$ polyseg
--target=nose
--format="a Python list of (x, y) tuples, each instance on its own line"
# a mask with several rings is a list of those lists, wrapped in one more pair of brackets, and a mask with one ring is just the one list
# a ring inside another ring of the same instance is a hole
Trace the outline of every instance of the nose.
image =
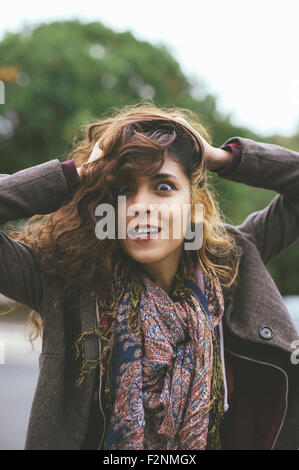
[(135, 210), (139, 212), (139, 216), (150, 216), (151, 212), (154, 212), (153, 203), (154, 205), (153, 195), (148, 188), (144, 187), (139, 187), (133, 195), (129, 199), (129, 206), (131, 206), (132, 212), (131, 216)]
[(146, 188), (144, 187), (140, 187), (135, 193), (131, 199), (129, 203), (134, 204), (142, 205), (146, 208), (147, 212), (150, 208), (150, 205), (153, 204), (153, 196), (151, 192)]

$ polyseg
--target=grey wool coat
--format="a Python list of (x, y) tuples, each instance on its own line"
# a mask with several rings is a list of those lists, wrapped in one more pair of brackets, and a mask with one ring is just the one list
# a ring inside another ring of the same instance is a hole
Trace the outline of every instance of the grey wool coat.
[[(241, 159), (236, 167), (220, 172), (218, 176), (235, 182), (276, 191), (276, 195), (264, 209), (250, 214), (239, 226), (224, 224), (236, 238), (241, 252), (239, 282), (233, 296), (225, 300), (223, 324), (225, 361), (229, 395), (229, 408), (224, 417), (222, 432), (224, 449), (299, 449), (299, 366), (291, 358), (298, 335), (276, 286), (265, 265), (273, 260), (299, 238), (299, 153), (271, 144), (257, 142), (248, 138), (234, 137), (225, 143), (238, 142), (241, 148)], [(80, 332), (93, 328), (96, 312), (95, 300), (90, 295), (88, 288), (83, 288), (70, 298), (62, 298), (61, 286), (40, 269), (35, 255), (26, 243), (15, 241), (0, 230), (0, 292), (38, 311), (44, 321), (43, 341), (39, 364), (40, 373), (33, 401), (26, 439), (25, 449), (82, 449), (94, 411), (92, 405), (97, 371), (87, 376), (81, 387), (74, 386), (81, 365), (75, 359), (73, 345)], [(58, 158), (47, 162), (0, 178), (0, 224), (38, 214), (46, 214), (57, 210), (72, 196)], [(89, 334), (84, 345), (86, 359), (96, 359), (98, 355), (98, 338)], [(49, 314), (54, 293), (60, 297), (56, 312)]]

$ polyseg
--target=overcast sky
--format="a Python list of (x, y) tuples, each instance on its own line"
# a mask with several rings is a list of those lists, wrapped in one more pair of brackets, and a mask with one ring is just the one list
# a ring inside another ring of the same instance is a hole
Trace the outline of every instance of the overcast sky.
[(26, 24), (36, 25), (42, 22), (70, 19), (78, 19), (82, 21), (99, 21), (119, 32), (130, 30), (137, 39), (147, 40), (154, 44), (164, 44), (178, 61), (184, 73), (190, 78), (195, 77), (205, 84), (206, 89), (217, 96), (217, 107), (220, 112), (232, 113), (232, 122), (239, 125), (244, 125), (265, 136), (275, 132), (285, 135), (290, 135), (299, 129), (299, 85), (298, 32), (299, 4), (298, 0), (186, 0), (153, 0), (147, 1), (127, 0), (91, 1), (79, 2), (66, 0), (62, 1), (53, 0), (48, 3), (27, 0), (2, 2), (0, 18), (0, 40), (6, 31), (18, 31)]

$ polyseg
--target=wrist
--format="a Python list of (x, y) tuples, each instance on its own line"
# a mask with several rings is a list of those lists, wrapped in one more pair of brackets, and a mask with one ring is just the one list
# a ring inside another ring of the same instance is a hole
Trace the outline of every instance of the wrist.
[(212, 171), (219, 171), (227, 167), (231, 164), (233, 159), (233, 155), (230, 151), (219, 148), (215, 148), (215, 159), (213, 159), (213, 166)]
[(74, 160), (69, 160), (61, 163), (62, 170), (67, 181), (70, 190), (74, 189), (74, 187), (78, 184), (79, 180), (80, 173), (76, 167)]

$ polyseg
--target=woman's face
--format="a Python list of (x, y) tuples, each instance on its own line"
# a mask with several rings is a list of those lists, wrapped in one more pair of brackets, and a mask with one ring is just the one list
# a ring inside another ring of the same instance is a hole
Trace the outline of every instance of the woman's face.
[[(190, 183), (181, 166), (168, 155), (165, 159), (163, 165), (158, 174), (151, 177), (143, 176), (138, 176), (133, 180), (121, 184), (118, 192), (118, 196), (126, 196), (125, 202), (126, 214), (122, 212), (127, 230), (125, 239), (120, 239), (121, 246), (126, 253), (138, 263), (157, 263), (175, 256), (182, 251), (186, 226), (186, 216), (190, 210), (191, 198)], [(134, 204), (143, 209), (139, 214), (132, 212), (128, 214), (128, 208)]]

